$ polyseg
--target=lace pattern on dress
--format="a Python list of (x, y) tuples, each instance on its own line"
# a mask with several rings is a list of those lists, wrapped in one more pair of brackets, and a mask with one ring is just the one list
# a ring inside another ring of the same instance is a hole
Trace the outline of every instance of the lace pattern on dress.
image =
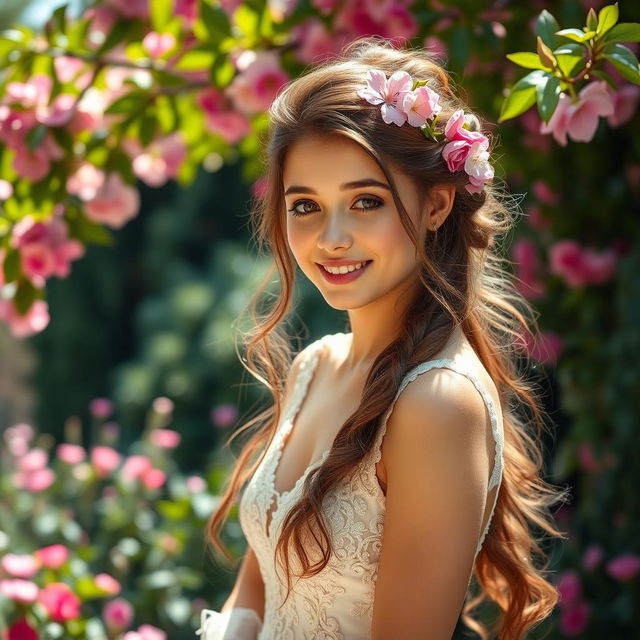
[[(444, 359), (422, 363), (407, 373), (390, 407), (385, 413), (373, 448), (355, 471), (344, 478), (324, 496), (322, 510), (331, 538), (334, 552), (325, 568), (313, 577), (300, 579), (296, 576), (300, 568), (296, 555), (291, 552), (292, 590), (285, 605), (286, 580), (281, 563), (275, 559), (275, 546), (284, 517), (299, 498), (304, 480), (313, 469), (323, 463), (328, 454), (328, 450), (309, 466), (291, 489), (280, 494), (275, 490), (275, 474), (286, 438), (293, 426), (317, 364), (324, 341), (340, 334), (326, 335), (309, 346), (293, 384), (290, 403), (283, 410), (282, 421), (263, 459), (247, 485), (240, 501), (240, 525), (257, 558), (265, 587), (265, 615), (258, 640), (368, 640), (370, 636), (375, 585), (382, 542), (385, 507), (385, 497), (378, 482), (375, 465), (381, 458), (381, 446), (388, 418), (398, 397), (406, 385), (422, 373), (436, 367), (446, 367), (468, 376), (482, 396), (489, 411), (495, 443), (495, 461), (488, 489), (501, 482), (503, 438), (496, 408), (492, 398), (475, 375), (456, 361)], [(315, 541), (304, 547), (313, 565), (320, 558)], [(475, 552), (480, 550), (493, 516), (493, 509)]]

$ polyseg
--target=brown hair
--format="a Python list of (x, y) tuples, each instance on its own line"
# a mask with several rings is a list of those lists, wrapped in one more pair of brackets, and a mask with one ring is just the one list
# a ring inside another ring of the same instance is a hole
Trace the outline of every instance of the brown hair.
[[(241, 451), (218, 506), (209, 521), (207, 536), (212, 545), (233, 561), (218, 535), (240, 490), (259, 465), (261, 457), (248, 466), (249, 457), (256, 452), (264, 454), (280, 422), (286, 375), (292, 364), (290, 340), (282, 326), (291, 309), (295, 262), (287, 243), (284, 218), (283, 171), (285, 155), (293, 143), (307, 135), (341, 135), (355, 141), (376, 160), (388, 180), (402, 222), (419, 253), (421, 288), (403, 316), (400, 336), (379, 354), (367, 377), (359, 406), (339, 430), (328, 458), (305, 478), (302, 495), (284, 519), (275, 552), (287, 568), (288, 596), (291, 591), (289, 549), (292, 545), (302, 568), (301, 577), (316, 575), (326, 566), (334, 549), (319, 505), (330, 488), (355, 469), (373, 445), (381, 417), (389, 407), (405, 374), (413, 367), (434, 357), (444, 346), (455, 327), (460, 325), (498, 389), (503, 411), (505, 468), (491, 525), (473, 569), (480, 588), (478, 595), (465, 601), (462, 621), (486, 640), (487, 628), (469, 614), (488, 596), (503, 612), (492, 631), (505, 639), (521, 639), (526, 631), (550, 615), (559, 598), (555, 587), (542, 576), (549, 560), (529, 526), (534, 525), (547, 534), (565, 538), (555, 526), (549, 507), (567, 496), (542, 478), (541, 436), (545, 426), (543, 408), (534, 386), (517, 371), (518, 358), (526, 358), (522, 348), (523, 333), (537, 334), (535, 310), (517, 291), (498, 251), (497, 239), (512, 229), (511, 198), (500, 198), (495, 181), (478, 194), (469, 194), (464, 187), (468, 179), (464, 171), (451, 174), (441, 156), (441, 144), (426, 139), (417, 127), (384, 124), (378, 106), (370, 105), (357, 96), (369, 68), (380, 68), (388, 76), (400, 68), (440, 93), (440, 123), (444, 123), (456, 109), (470, 110), (454, 93), (450, 76), (427, 50), (399, 50), (383, 38), (368, 36), (349, 43), (337, 58), (325, 61), (285, 86), (269, 108), (271, 131), (265, 151), (267, 193), (252, 206), (252, 230), (260, 252), (266, 247), (274, 259), (262, 285), (250, 301), (253, 329), (245, 332), (246, 361), (241, 358), (248, 371), (271, 391), (274, 404), (236, 430), (227, 443), (254, 424), (259, 425)], [(429, 231), (425, 222), (414, 229), (388, 167), (393, 166), (413, 180), (424, 204), (433, 185), (455, 185), (456, 193), (452, 210), (436, 234)], [(322, 560), (311, 566), (303, 545), (302, 531), (313, 523), (320, 529)], [(261, 316), (258, 307), (277, 269), (280, 289), (271, 306)], [(525, 403), (531, 410), (531, 418), (522, 418), (516, 412)], [(546, 563), (541, 567), (534, 566), (534, 554)]]

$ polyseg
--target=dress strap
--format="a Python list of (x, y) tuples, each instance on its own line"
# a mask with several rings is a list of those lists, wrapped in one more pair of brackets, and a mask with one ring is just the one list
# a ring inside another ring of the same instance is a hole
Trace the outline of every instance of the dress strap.
[(283, 412), (283, 425), (294, 419), (306, 395), (307, 390), (325, 341), (331, 336), (325, 335), (310, 344), (301, 351), (301, 361), (298, 368), (297, 374), (292, 382), (293, 388), (291, 392), (290, 398)]
[[(412, 369), (405, 375), (393, 400), (384, 415), (375, 443), (373, 460), (375, 465), (381, 458), (381, 444), (386, 431), (388, 419), (398, 398), (407, 385), (414, 380), (421, 374), (435, 368), (447, 368), (455, 371), (468, 378), (474, 385), (482, 397), (490, 417), (493, 438), (495, 443), (494, 463), (488, 486), (488, 491), (501, 484), (503, 464), (504, 437), (501, 420), (494, 400), (475, 373), (458, 361), (446, 358), (423, 362)], [(476, 549), (476, 555), (480, 550), (489, 528), (497, 501), (499, 489), (497, 490), (493, 502), (492, 510)]]

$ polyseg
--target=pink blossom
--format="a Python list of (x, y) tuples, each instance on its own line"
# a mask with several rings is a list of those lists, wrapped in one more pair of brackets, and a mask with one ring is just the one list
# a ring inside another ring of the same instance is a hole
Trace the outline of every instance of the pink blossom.
[(591, 544), (586, 549), (583, 555), (582, 562), (583, 567), (586, 571), (590, 572), (597, 568), (601, 562), (604, 556), (604, 550), (599, 544)]
[(541, 363), (552, 364), (556, 362), (563, 347), (563, 342), (559, 335), (553, 332), (542, 332), (534, 338), (527, 332), (522, 338), (526, 349), (531, 358)]
[(162, 396), (154, 399), (152, 405), (153, 409), (157, 414), (166, 416), (171, 414), (174, 408), (174, 404), (172, 400), (167, 397)]
[(91, 452), (91, 463), (99, 477), (104, 477), (108, 476), (110, 472), (117, 468), (120, 462), (120, 454), (112, 448), (104, 446), (95, 446)]
[(302, 62), (310, 64), (315, 63), (332, 56), (337, 52), (337, 41), (335, 37), (327, 28), (321, 20), (315, 17), (311, 17), (306, 19), (292, 29), (292, 37), (301, 45), (295, 49), (295, 56)]
[(116, 598), (105, 605), (102, 612), (102, 616), (108, 629), (115, 632), (122, 631), (130, 626), (134, 616), (134, 611), (132, 605), (126, 600), (122, 598)]
[(152, 58), (159, 58), (176, 47), (176, 40), (172, 33), (158, 33), (151, 30), (144, 38), (142, 42), (143, 46), (149, 53)]
[(53, 61), (57, 78), (63, 83), (68, 83), (73, 81), (79, 73), (80, 71), (84, 69), (87, 63), (81, 59), (69, 56), (55, 56)]
[(549, 250), (549, 268), (551, 273), (562, 276), (566, 283), (571, 287), (577, 287), (582, 286), (588, 282), (588, 274), (584, 263), (582, 247), (576, 242), (572, 240), (562, 240), (554, 243)]
[(53, 620), (59, 622), (64, 622), (68, 620), (77, 619), (80, 615), (80, 610), (81, 602), (68, 585), (60, 582), (54, 582), (46, 585), (40, 592), (38, 600)]
[(567, 607), (562, 610), (560, 616), (560, 631), (566, 636), (576, 636), (582, 634), (586, 628), (590, 613), (590, 607), (584, 602), (578, 602), (573, 605)]
[(566, 146), (568, 135), (573, 141), (588, 142), (593, 138), (598, 125), (599, 116), (611, 116), (614, 111), (613, 98), (605, 81), (593, 81), (582, 88), (575, 103), (566, 93), (561, 93), (558, 104), (548, 123), (541, 122), (540, 133), (551, 133), (560, 145)]
[(265, 177), (261, 176), (254, 181), (251, 188), (253, 198), (258, 200), (262, 199), (266, 195), (267, 187), (267, 181)]
[(613, 112), (607, 118), (608, 125), (612, 128), (617, 128), (628, 122), (634, 116), (637, 106), (638, 100), (640, 100), (640, 87), (633, 84), (627, 83), (618, 90), (613, 93)]
[(25, 146), (16, 149), (14, 159), (12, 165), (14, 170), (23, 177), (34, 183), (38, 182), (44, 178), (49, 172), (50, 168), (50, 159), (42, 147), (31, 151)]
[(144, 473), (142, 477), (142, 481), (145, 486), (150, 489), (157, 489), (161, 487), (165, 484), (166, 480), (166, 474), (160, 469), (153, 468)]
[(485, 183), (491, 182), (494, 176), (494, 172), (493, 167), (488, 163), (489, 156), (487, 139), (481, 141), (472, 143), (466, 158), (464, 166), (465, 171), (469, 177), (469, 182), (465, 187), (469, 193), (482, 193)]
[(417, 22), (409, 10), (408, 3), (389, 0), (380, 1), (376, 0), (351, 0), (350, 2), (344, 3), (334, 19), (333, 27), (338, 32), (345, 31), (348, 35), (350, 40), (358, 37), (376, 34), (393, 41), (392, 44), (405, 44), (401, 41), (411, 39), (417, 35), (419, 27)]
[(7, 632), (7, 640), (38, 640), (39, 637), (37, 632), (27, 622), (25, 617), (20, 619), (11, 625)]
[(0, 594), (6, 598), (22, 604), (30, 604), (36, 601), (38, 596), (39, 590), (38, 586), (33, 581), (16, 578), (17, 579), (0, 579)]
[(49, 488), (54, 482), (56, 477), (55, 474), (51, 469), (44, 468), (28, 472), (19, 472), (15, 479), (16, 485), (30, 492), (35, 493), (41, 492)]
[(86, 201), (95, 198), (99, 190), (103, 186), (105, 179), (105, 173), (90, 163), (83, 162), (67, 180), (66, 186), (69, 193), (76, 195), (81, 199)]
[(109, 417), (112, 413), (114, 409), (113, 402), (108, 398), (103, 397), (99, 397), (92, 400), (90, 404), (90, 410), (92, 415), (97, 418), (105, 419)]
[(33, 552), (35, 556), (43, 566), (54, 569), (60, 568), (69, 558), (69, 551), (67, 547), (62, 544), (49, 545)]
[(205, 124), (208, 130), (219, 135), (229, 144), (234, 144), (250, 133), (251, 129), (251, 125), (248, 119), (242, 114), (230, 110), (205, 114)]
[(125, 460), (121, 472), (122, 476), (125, 481), (132, 481), (143, 476), (145, 474), (152, 469), (152, 463), (146, 456), (138, 455), (132, 455)]
[(86, 454), (85, 449), (80, 445), (65, 443), (60, 443), (57, 448), (57, 455), (59, 459), (68, 464), (77, 464), (85, 460)]
[(236, 422), (238, 416), (237, 409), (233, 404), (220, 404), (212, 412), (211, 417), (213, 424), (220, 427), (226, 427)]
[(462, 140), (466, 142), (470, 145), (476, 142), (488, 142), (486, 136), (479, 131), (470, 130), (463, 125), (468, 125), (471, 118), (471, 114), (465, 114), (462, 109), (457, 109), (448, 119), (444, 129), (444, 134), (446, 139), (452, 141)]
[(512, 246), (512, 250), (515, 264), (517, 280), (515, 284), (520, 293), (530, 299), (538, 299), (544, 294), (545, 290), (544, 285), (538, 278), (539, 263), (536, 246), (531, 240), (522, 238), (514, 242)]
[(574, 604), (579, 601), (582, 596), (582, 587), (579, 575), (575, 570), (569, 570), (559, 575), (557, 587), (559, 592), (559, 606), (564, 607)]
[(27, 579), (32, 577), (37, 574), (40, 568), (40, 564), (34, 556), (30, 554), (24, 554), (8, 553), (0, 559), (0, 567), (8, 574), (17, 578)]
[(278, 92), (290, 79), (287, 73), (281, 68), (278, 54), (272, 51), (245, 51), (241, 59), (242, 71), (236, 75), (231, 84), (225, 89), (225, 93), (233, 99), (235, 109), (247, 116), (264, 112), (268, 109)]
[(640, 571), (640, 555), (629, 553), (615, 557), (606, 564), (606, 571), (608, 575), (620, 581), (625, 582), (632, 580)]
[(423, 44), (423, 48), (431, 53), (440, 60), (445, 61), (449, 55), (447, 46), (445, 42), (440, 38), (436, 36), (431, 35), (426, 37)]
[(432, 118), (441, 112), (442, 108), (439, 102), (439, 94), (426, 86), (420, 86), (404, 95), (402, 106), (402, 110), (406, 114), (408, 123), (412, 126), (419, 127), (426, 123), (427, 120)]
[(113, 172), (108, 175), (103, 184), (97, 191), (96, 196), (84, 205), (85, 212), (89, 218), (96, 222), (116, 228), (121, 228), (127, 222), (138, 214), (139, 204), (139, 193), (135, 188), (126, 184), (118, 172)]
[(593, 284), (598, 284), (603, 283), (611, 279), (615, 274), (617, 263), (617, 254), (615, 250), (611, 249), (601, 252), (597, 252), (587, 247), (583, 253), (583, 262), (588, 275), (588, 281)]
[(590, 443), (586, 442), (581, 442), (578, 448), (578, 455), (581, 467), (584, 471), (591, 472), (596, 472), (600, 470), (602, 465), (596, 458)]
[(133, 169), (135, 174), (147, 184), (154, 187), (161, 186), (166, 183), (169, 178), (176, 178), (179, 170), (186, 157), (186, 148), (181, 133), (177, 132), (169, 135), (157, 138), (148, 145), (145, 150), (135, 139), (126, 139), (125, 146), (127, 150), (133, 157)]
[(150, 435), (150, 440), (153, 445), (162, 448), (172, 449), (177, 447), (181, 441), (181, 435), (177, 432), (173, 430), (159, 428), (152, 431)]
[(10, 300), (0, 298), (0, 320), (2, 320), (8, 325), (12, 335), (19, 338), (31, 336), (44, 330), (48, 325), (50, 320), (48, 310), (48, 306), (46, 302), (42, 300), (35, 300), (28, 311), (24, 315), (20, 315)]
[(206, 488), (206, 484), (203, 478), (196, 476), (189, 476), (186, 481), (186, 485), (189, 492), (194, 493), (198, 493), (203, 492)]
[(9, 198), (13, 195), (13, 187), (11, 183), (4, 179), (0, 179), (0, 200), (5, 200)]
[(198, 4), (197, 0), (176, 0), (174, 10), (174, 14), (182, 16), (187, 19), (188, 23), (193, 23), (197, 19), (198, 15)]
[[(167, 637), (165, 632), (158, 628), (152, 625), (148, 624), (142, 624), (138, 629), (138, 634), (141, 640), (166, 640)], [(126, 635), (125, 633), (125, 640), (127, 640)]]
[(557, 194), (549, 185), (546, 181), (538, 179), (532, 183), (532, 190), (536, 198), (541, 202), (545, 204), (552, 205), (556, 204), (558, 199)]
[(110, 595), (115, 595), (119, 594), (121, 590), (121, 586), (119, 582), (114, 578), (110, 575), (105, 573), (100, 573), (95, 576), (95, 582), (98, 587)]
[(149, 15), (149, 11), (148, 0), (108, 0), (108, 4), (119, 12), (123, 17), (130, 18), (147, 18)]
[(77, 240), (68, 238), (68, 229), (66, 223), (60, 217), (55, 216), (44, 222), (37, 222), (33, 216), (28, 215), (15, 224), (12, 231), (12, 247), (20, 249), (22, 270), (38, 286), (44, 286), (44, 279), (55, 275), (60, 278), (68, 277), (70, 270), (70, 261), (77, 259), (83, 255), (85, 250), (82, 244)]
[(382, 119), (387, 124), (393, 123), (401, 127), (407, 120), (407, 116), (403, 109), (404, 99), (411, 91), (413, 80), (407, 72), (402, 70), (395, 71), (388, 79), (383, 71), (376, 69), (368, 69), (365, 87), (358, 90), (357, 95), (372, 104), (381, 106)]
[(18, 468), (23, 471), (27, 472), (34, 471), (44, 468), (48, 462), (48, 456), (47, 451), (41, 448), (34, 448), (19, 459), (18, 461)]

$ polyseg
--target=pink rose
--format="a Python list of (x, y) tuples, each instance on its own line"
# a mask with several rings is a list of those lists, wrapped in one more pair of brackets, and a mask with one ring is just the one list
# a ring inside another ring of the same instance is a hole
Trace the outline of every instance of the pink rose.
[(60, 622), (64, 622), (68, 620), (77, 619), (80, 615), (81, 600), (75, 595), (67, 584), (59, 582), (55, 582), (47, 584), (40, 592), (39, 597), (39, 601), (54, 621)]
[(568, 135), (573, 141), (589, 142), (593, 137), (597, 128), (600, 116), (609, 116), (613, 114), (614, 108), (612, 95), (605, 81), (593, 81), (582, 88), (575, 103), (567, 94), (561, 92), (558, 104), (548, 123), (541, 122), (540, 133), (551, 133), (560, 145), (566, 146)]
[(411, 126), (418, 127), (426, 123), (427, 120), (432, 118), (441, 112), (442, 108), (439, 102), (439, 94), (426, 86), (421, 86), (412, 91), (408, 92), (404, 96), (402, 104), (402, 109), (406, 115), (408, 122)]
[(62, 443), (57, 446), (57, 455), (59, 459), (68, 464), (77, 464), (83, 461), (86, 456), (85, 450), (82, 446), (73, 444)]
[(126, 600), (122, 598), (116, 598), (105, 605), (103, 609), (102, 616), (108, 629), (115, 632), (123, 631), (128, 628), (133, 620), (134, 614), (132, 605)]
[(632, 553), (620, 555), (607, 562), (606, 569), (608, 575), (620, 581), (625, 582), (632, 580), (640, 571), (640, 556)]
[(56, 569), (60, 568), (69, 558), (69, 551), (67, 547), (61, 544), (56, 544), (47, 546), (35, 551), (35, 555), (42, 565), (49, 568)]
[(118, 467), (120, 460), (120, 454), (112, 448), (104, 446), (95, 446), (91, 452), (91, 462), (96, 472), (99, 477), (106, 477), (111, 472)]

